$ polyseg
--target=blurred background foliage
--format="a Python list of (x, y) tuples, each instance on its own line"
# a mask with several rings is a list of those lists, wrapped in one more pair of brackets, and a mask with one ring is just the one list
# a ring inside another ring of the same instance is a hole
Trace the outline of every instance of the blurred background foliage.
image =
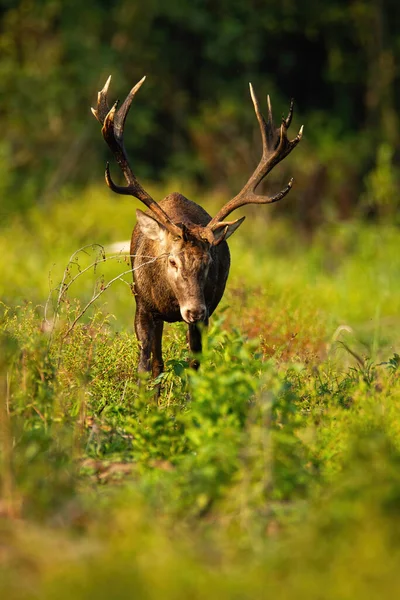
[(289, 0), (192, 0), (186, 3), (176, 0), (117, 0), (111, 3), (104, 0), (2, 0), (0, 8), (0, 155), (1, 220), (13, 213), (27, 210), (31, 205), (53, 203), (65, 189), (74, 194), (92, 182), (99, 182), (108, 152), (89, 109), (110, 72), (113, 76), (111, 97), (122, 96), (145, 74), (149, 77), (135, 103), (126, 143), (140, 177), (154, 182), (189, 181), (201, 192), (211, 187), (229, 195), (240, 189), (259, 158), (260, 142), (247, 86), (251, 80), (261, 98), (270, 93), (277, 118), (284, 112), (292, 95), (296, 101), (295, 127), (305, 123), (305, 137), (300, 151), (271, 178), (278, 188), (291, 175), (295, 176), (296, 192), (284, 208), (309, 230), (328, 216), (343, 218), (355, 215), (397, 218), (399, 169), (399, 125), (398, 121), (400, 36), (397, 26), (400, 18), (400, 4), (394, 0), (332, 0), (328, 2)]

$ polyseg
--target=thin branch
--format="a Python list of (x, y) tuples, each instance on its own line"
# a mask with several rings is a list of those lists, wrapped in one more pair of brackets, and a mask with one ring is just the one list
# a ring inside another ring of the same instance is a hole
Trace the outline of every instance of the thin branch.
[[(85, 251), (88, 248), (93, 248), (97, 247), (100, 248), (102, 258), (105, 259), (105, 250), (103, 246), (99, 244), (95, 243), (94, 244), (90, 244), (83, 247), (74, 252), (71, 256), (64, 271), (63, 279), (60, 286), (59, 295), (57, 301), (57, 307), (61, 301), (63, 293), (63, 289), (65, 285), (66, 276), (68, 272), (69, 266), (73, 264), (78, 264), (74, 262), (75, 257), (81, 252)], [(96, 264), (101, 261), (97, 260), (94, 264)]]
[[(72, 284), (82, 275), (93, 268), (95, 270), (99, 263), (103, 263), (109, 260), (120, 259), (133, 258), (138, 255), (132, 254), (119, 253), (114, 255), (108, 256), (105, 255), (104, 247), (99, 244), (91, 244), (83, 247), (74, 252), (71, 256), (64, 271), (63, 278), (59, 287), (51, 290), (44, 307), (44, 322), (48, 325), (50, 325), (48, 318), (48, 308), (52, 298), (52, 294), (57, 288), (59, 292), (56, 303), (53, 309), (54, 313), (54, 316), (50, 332), (49, 344), (51, 346), (52, 338), (59, 314), (60, 310), (60, 306), (62, 301)], [(81, 252), (83, 252), (88, 248), (93, 248), (97, 246), (100, 248), (102, 252), (100, 257), (83, 269), (80, 269), (79, 265), (75, 261), (76, 256)], [(71, 265), (77, 265), (79, 268), (79, 272), (66, 283), (67, 276)], [(144, 255), (143, 258), (149, 258), (150, 262), (163, 256), (156, 257)], [(127, 285), (131, 285), (121, 277), (125, 274), (133, 271), (130, 270), (120, 275), (121, 280)], [(143, 265), (139, 265), (137, 268)]]
[(92, 298), (80, 312), (66, 332), (62, 338), (62, 342), (66, 339), (82, 316), (83, 316), (88, 309), (109, 287), (116, 281), (121, 279), (126, 283), (123, 279), (123, 276), (133, 272), (146, 265), (151, 264), (164, 257), (169, 254), (165, 253), (164, 254), (154, 257), (150, 260), (141, 264), (118, 275), (112, 279), (96, 294)]
[[(105, 258), (105, 251), (103, 246), (97, 243), (93, 243), (84, 246), (75, 251), (71, 256), (64, 270), (63, 277), (59, 288), (59, 292), (54, 311), (57, 316), (59, 306), (61, 302), (62, 297), (66, 288), (67, 290), (69, 286), (65, 283), (69, 269), (69, 267), (73, 264), (77, 265), (75, 258), (80, 252), (84, 252), (88, 248), (95, 248), (96, 246), (101, 249), (103, 258)], [(47, 317), (48, 306), (49, 306), (53, 293), (57, 288), (51, 289), (44, 308), (44, 321), (49, 324)], [(91, 267), (95, 264), (100, 261), (96, 261), (96, 263), (92, 263)], [(54, 322), (53, 324), (53, 330), (54, 328)]]

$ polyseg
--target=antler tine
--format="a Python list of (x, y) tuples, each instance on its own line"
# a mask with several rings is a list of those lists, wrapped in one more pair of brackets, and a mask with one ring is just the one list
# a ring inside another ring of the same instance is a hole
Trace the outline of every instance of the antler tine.
[(146, 79), (145, 75), (131, 90), (123, 103), (114, 118), (114, 129), (115, 137), (122, 142), (123, 130), (125, 123), (126, 118), (131, 106), (134, 97)]
[(106, 183), (110, 189), (116, 193), (126, 195), (132, 195), (144, 203), (152, 211), (159, 222), (174, 235), (182, 236), (182, 232), (181, 228), (173, 223), (158, 203), (146, 192), (137, 179), (130, 166), (124, 144), (123, 136), (125, 121), (135, 95), (145, 81), (146, 77), (144, 77), (132, 88), (127, 97), (117, 112), (118, 100), (109, 110), (107, 99), (107, 94), (111, 76), (110, 76), (104, 87), (98, 94), (98, 100), (97, 109), (92, 109), (93, 114), (102, 125), (102, 133), (104, 138), (111, 150), (124, 175), (128, 185), (126, 186), (120, 186), (114, 183), (111, 177), (109, 165), (107, 162), (105, 174)]
[(253, 87), (251, 83), (249, 83), (250, 93), (254, 108), (257, 119), (259, 123), (262, 140), (263, 150), (263, 155), (268, 147), (269, 141), (270, 129), (272, 128), (267, 126), (272, 124), (272, 117), (271, 108), (268, 95), (268, 99), (269, 110), (268, 115), (268, 122), (267, 124), (262, 113), (260, 109), (258, 100), (255, 94)]
[(111, 81), (111, 74), (107, 80), (102, 90), (98, 92), (97, 109), (91, 108), (91, 110), (96, 119), (103, 125), (105, 119), (110, 109), (108, 105), (107, 98), (108, 89)]
[[(267, 96), (268, 117), (267, 124), (266, 128), (267, 130), (268, 150), (272, 151), (277, 144), (279, 140), (276, 134), (276, 130), (273, 119), (271, 102), (269, 94)], [(261, 122), (260, 127), (261, 129)]]
[(269, 94), (267, 97), (268, 115), (267, 122), (265, 119), (260, 109), (258, 100), (251, 83), (249, 83), (250, 92), (255, 112), (259, 125), (262, 139), (263, 153), (263, 157), (266, 157), (270, 152), (274, 150), (278, 142), (278, 138), (273, 119), (272, 113), (272, 109)]
[(290, 105), (288, 115), (286, 119), (285, 120), (285, 125), (288, 129), (291, 123), (293, 114), (294, 106), (294, 99), (292, 98), (290, 102)]
[(261, 112), (257, 98), (250, 82), (250, 92), (261, 133), (263, 150), (261, 159), (256, 169), (238, 195), (224, 205), (217, 214), (210, 222), (208, 227), (214, 229), (221, 222), (232, 212), (238, 208), (247, 204), (270, 204), (281, 200), (290, 190), (293, 183), (293, 179), (291, 179), (285, 188), (273, 196), (264, 196), (254, 193), (257, 187), (271, 170), (294, 149), (301, 139), (303, 131), (303, 125), (296, 137), (290, 141), (287, 136), (287, 131), (292, 119), (294, 102), (292, 98), (287, 118), (283, 118), (280, 126), (275, 128), (273, 120), (271, 103), (268, 95), (267, 97), (268, 117), (265, 119)]

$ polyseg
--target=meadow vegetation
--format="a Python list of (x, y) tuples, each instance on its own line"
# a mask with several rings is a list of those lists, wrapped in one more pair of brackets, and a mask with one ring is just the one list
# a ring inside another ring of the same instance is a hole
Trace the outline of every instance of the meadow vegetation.
[[(96, 599), (314, 599), (397, 598), (400, 594), (400, 387), (399, 119), (400, 3), (394, 0), (281, 1), (125, 0), (5, 0), (0, 7), (0, 596), (9, 600)], [(276, 119), (287, 110), (290, 97), (296, 98), (292, 132), (305, 125), (302, 144), (268, 179), (264, 192), (282, 189), (292, 176), (296, 185), (285, 200), (269, 207), (246, 207), (246, 221), (230, 240), (232, 267), (226, 293), (205, 335), (200, 371), (190, 371), (183, 324), (165, 327), (165, 370), (159, 402), (154, 402), (153, 381), (138, 381), (129, 259), (113, 245), (130, 238), (138, 203), (131, 198), (112, 196), (102, 180), (103, 165), (111, 156), (89, 108), (111, 73), (110, 101), (122, 96), (145, 75), (149, 76), (133, 105), (126, 131), (127, 150), (137, 177), (157, 201), (176, 189), (214, 213), (242, 187), (260, 156), (259, 132), (248, 93), (248, 82), (252, 81), (264, 110), (270, 93)]]
[[(0, 595), (5, 598), (168, 598), (369, 598), (394, 597), (400, 592), (400, 438), (399, 275), (398, 229), (389, 222), (326, 221), (311, 235), (262, 207), (247, 210), (248, 220), (231, 240), (232, 268), (226, 294), (205, 335), (205, 347), (199, 372), (188, 370), (184, 325), (168, 326), (165, 338), (166, 367), (159, 402), (154, 401), (151, 382), (137, 383), (137, 343), (133, 333), (134, 303), (130, 287), (129, 265), (125, 256), (109, 250), (111, 243), (129, 238), (134, 221), (135, 200), (117, 199), (102, 187), (90, 187), (76, 198), (66, 192), (52, 206), (32, 208), (0, 232), (1, 406)], [(223, 201), (217, 194), (205, 206), (211, 211)], [(195, 190), (179, 189), (199, 202)], [(101, 292), (96, 302), (85, 308), (94, 294)], [(154, 197), (162, 197), (162, 190), (153, 189)]]

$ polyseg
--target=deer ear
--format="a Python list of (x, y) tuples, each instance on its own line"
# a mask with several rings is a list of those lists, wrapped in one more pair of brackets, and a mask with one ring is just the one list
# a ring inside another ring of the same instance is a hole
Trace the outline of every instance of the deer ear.
[(164, 227), (153, 217), (145, 213), (138, 208), (136, 212), (137, 220), (137, 224), (144, 235), (148, 238), (157, 241), (163, 239), (166, 231)]
[(220, 222), (215, 225), (212, 230), (214, 235), (214, 240), (212, 245), (215, 246), (219, 245), (221, 242), (229, 238), (237, 229), (241, 225), (245, 218), (246, 217), (241, 218), (230, 222)]

